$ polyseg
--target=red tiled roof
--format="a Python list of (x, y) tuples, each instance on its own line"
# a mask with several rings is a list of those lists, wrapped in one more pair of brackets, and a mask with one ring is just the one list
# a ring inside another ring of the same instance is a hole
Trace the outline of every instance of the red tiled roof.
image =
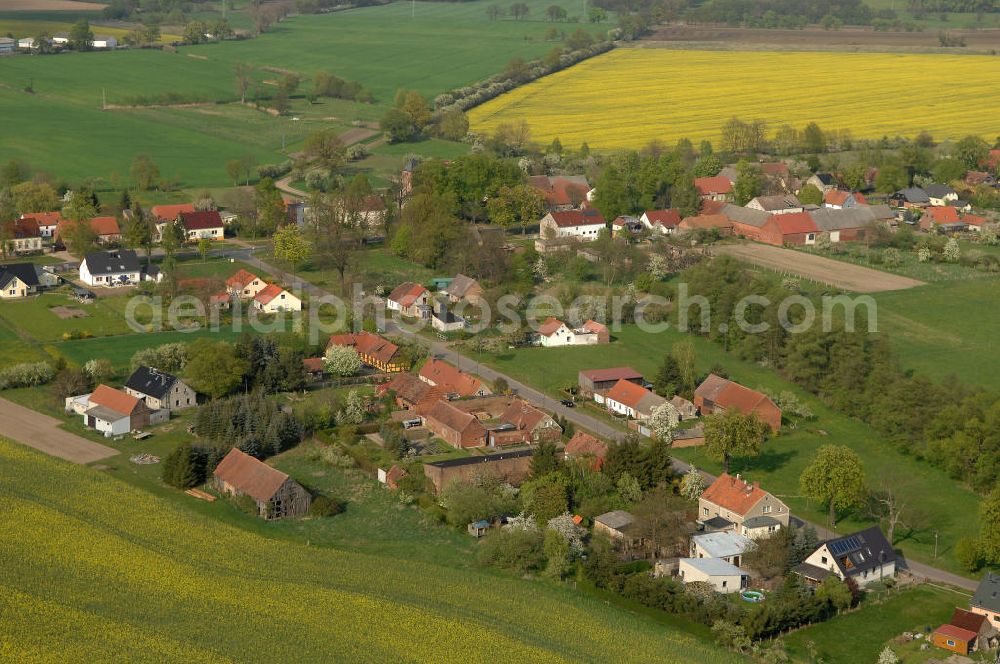
[(22, 218), (31, 218), (35, 220), (39, 226), (56, 226), (62, 219), (61, 212), (57, 211), (52, 212), (33, 212), (22, 214)]
[(101, 216), (92, 218), (90, 222), (91, 227), (98, 236), (107, 236), (120, 235), (121, 233), (118, 221), (114, 216)]
[(608, 391), (606, 398), (617, 402), (634, 409), (638, 410), (640, 401), (652, 392), (641, 386), (623, 379), (621, 379)]
[(978, 633), (987, 620), (986, 616), (959, 608), (955, 608), (949, 624), (956, 627)]
[(419, 372), (420, 376), (430, 381), (435, 385), (444, 389), (445, 393), (456, 393), (463, 397), (474, 396), (483, 386), (481, 381), (470, 375), (461, 371), (449, 363), (431, 358), (424, 365)]
[(401, 307), (407, 308), (414, 304), (427, 290), (422, 285), (412, 282), (406, 282), (396, 287), (390, 294), (388, 300), (399, 303)]
[(412, 404), (417, 404), (431, 388), (429, 384), (412, 373), (399, 373), (388, 382), (382, 384), (377, 388), (377, 392), (380, 396), (385, 394), (390, 391), (394, 392), (397, 398)]
[(123, 415), (130, 415), (139, 407), (141, 402), (139, 398), (130, 395), (120, 390), (115, 389), (103, 384), (99, 384), (94, 390), (88, 400), (93, 404), (102, 406), (110, 409)]
[(986, 217), (970, 214), (965, 214), (961, 219), (961, 221), (969, 225), (974, 226), (980, 226), (990, 221)]
[(274, 299), (284, 291), (282, 288), (274, 284), (269, 284), (259, 292), (257, 294), (254, 298), (254, 300), (259, 302), (264, 305), (265, 305)]
[(258, 278), (257, 276), (244, 269), (240, 269), (233, 275), (226, 280), (226, 285), (230, 287), (241, 289), (241, 290)]
[(715, 176), (711, 177), (694, 178), (694, 185), (702, 196), (733, 193), (732, 184), (728, 178), (724, 176)]
[(868, 204), (867, 200), (864, 195), (860, 192), (853, 192), (853, 195), (857, 204), (867, 206)]
[(934, 632), (953, 639), (957, 639), (967, 643), (973, 641), (977, 638), (977, 633), (949, 624), (945, 624), (936, 629)]
[(408, 475), (408, 472), (395, 463), (386, 474), (386, 484), (393, 488), (397, 483), (397, 482)]
[(830, 190), (824, 196), (824, 203), (832, 205), (838, 205), (842, 206), (847, 200), (851, 194), (849, 192), (838, 190)]
[(761, 489), (758, 483), (749, 484), (738, 478), (723, 472), (702, 494), (701, 498), (741, 516), (745, 514), (768, 493)]
[(582, 329), (588, 332), (593, 333), (599, 334), (604, 333), (609, 333), (608, 328), (603, 324), (598, 322), (591, 319), (592, 320), (588, 320), (583, 324)]
[(953, 206), (926, 207), (924, 213), (927, 215), (937, 224), (956, 223), (960, 221), (957, 209)]
[(587, 433), (582, 431), (577, 431), (566, 445), (564, 451), (567, 456), (575, 457), (590, 455), (602, 460), (607, 455), (608, 447), (606, 443)]
[(712, 215), (719, 214), (726, 207), (727, 203), (726, 201), (705, 200), (701, 202), (699, 210), (701, 215)]
[(190, 203), (185, 204), (163, 205), (155, 206), (151, 208), (151, 213), (161, 221), (166, 222), (173, 222), (183, 213), (196, 212), (194, 204)]
[(548, 317), (539, 327), (539, 335), (549, 337), (566, 324), (553, 317)]
[(817, 232), (818, 229), (811, 215), (805, 212), (788, 214), (772, 215), (771, 218), (777, 224), (783, 235)]
[(320, 373), (325, 371), (325, 359), (321, 357), (315, 357), (313, 358), (305, 358), (302, 360), (304, 369), (310, 373)]
[(30, 217), (13, 220), (3, 222), (8, 237), (12, 239), (24, 239), (40, 237), (39, 225), (35, 219)]
[(545, 413), (524, 401), (519, 399), (514, 399), (498, 418), (501, 423), (514, 425), (517, 430), (533, 430), (541, 421), (547, 417)]
[(995, 170), (1000, 164), (1000, 149), (991, 149), (987, 158), (986, 163), (989, 166), (990, 170)]
[(425, 417), (432, 419), (445, 427), (457, 432), (463, 432), (469, 428), (485, 430), (474, 415), (463, 411), (448, 402), (443, 400), (438, 400), (428, 411)]
[(383, 363), (390, 363), (400, 347), (386, 339), (366, 331), (355, 334), (349, 334), (332, 335), (328, 343), (328, 347), (334, 345), (354, 347), (359, 354), (370, 356)]
[(684, 230), (688, 230), (714, 228), (731, 228), (732, 224), (731, 220), (725, 215), (721, 214), (700, 214), (700, 215), (684, 218), (677, 228)]
[(762, 173), (771, 177), (787, 177), (790, 173), (788, 165), (783, 162), (764, 162), (759, 164)]
[(763, 402), (773, 403), (767, 396), (762, 393), (711, 373), (695, 391), (695, 395), (709, 400), (726, 409), (734, 408), (744, 414), (752, 412)]
[(549, 206), (575, 205), (573, 192), (577, 201), (582, 201), (589, 190), (589, 186), (569, 178), (564, 177), (539, 175), (540, 176), (530, 176), (527, 181), (529, 185), (541, 192)]
[(215, 476), (239, 491), (260, 501), (269, 501), (288, 478), (287, 474), (269, 466), (234, 447), (218, 465), (214, 472)]
[(185, 229), (189, 231), (210, 229), (215, 228), (223, 228), (224, 226), (218, 211), (197, 211), (193, 212), (181, 212), (181, 221)]
[(667, 209), (646, 211), (645, 215), (651, 225), (659, 224), (665, 228), (675, 228), (681, 221), (681, 216), (678, 209), (673, 208)]
[(606, 222), (603, 216), (595, 210), (588, 209), (583, 211), (577, 210), (559, 211), (555, 211), (548, 213), (559, 228), (567, 228), (583, 226), (606, 225)]
[(965, 182), (970, 185), (976, 185), (981, 184), (991, 177), (989, 173), (981, 171), (968, 171), (965, 176)]
[(580, 371), (580, 374), (595, 382), (603, 382), (612, 380), (633, 379), (641, 379), (643, 375), (630, 367), (615, 367), (617, 368), (596, 369)]

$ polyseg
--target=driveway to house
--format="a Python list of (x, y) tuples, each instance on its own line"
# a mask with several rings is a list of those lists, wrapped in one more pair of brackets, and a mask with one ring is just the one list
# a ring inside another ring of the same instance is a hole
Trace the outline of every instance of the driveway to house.
[[(620, 440), (624, 435), (623, 431), (607, 422), (594, 417), (576, 408), (567, 408), (556, 399), (511, 377), (454, 350), (436, 341), (430, 345), (430, 352), (438, 357), (454, 364), (463, 371), (470, 372), (492, 382), (499, 378), (503, 379), (515, 394), (577, 425), (609, 440)], [(899, 566), (908, 570), (916, 576), (972, 591), (976, 590), (977, 582), (922, 563), (908, 561), (901, 557)], [(333, 296), (329, 292), (259, 259), (250, 252), (240, 258), (256, 267), (299, 288), (314, 297)], [(423, 342), (428, 340), (401, 328), (392, 321), (386, 320), (386, 332)], [(836, 533), (820, 525), (798, 519), (801, 523), (813, 526), (821, 540), (840, 536), (844, 533)], [(680, 473), (689, 472), (691, 465), (675, 457), (672, 463), (675, 470)], [(709, 484), (715, 480), (715, 476), (699, 470)]]
[(4, 422), (0, 433), (22, 444), (46, 453), (75, 463), (86, 464), (120, 454), (118, 450), (89, 440), (61, 429), (59, 420), (19, 405), (6, 399), (0, 398), (0, 421)]
[(761, 244), (750, 243), (746, 244), (728, 244), (712, 246), (709, 250), (712, 254), (726, 254), (756, 266), (783, 273), (787, 273), (854, 292), (867, 293), (901, 290), (923, 285), (922, 281), (799, 251)]

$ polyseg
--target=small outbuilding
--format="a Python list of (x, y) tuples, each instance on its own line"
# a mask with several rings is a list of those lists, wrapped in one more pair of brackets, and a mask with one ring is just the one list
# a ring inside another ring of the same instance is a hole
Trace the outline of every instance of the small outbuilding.
[(235, 496), (248, 496), (255, 501), (260, 517), (267, 520), (302, 516), (308, 513), (311, 502), (311, 496), (307, 490), (286, 474), (233, 447), (214, 470), (214, 484), (217, 490)]

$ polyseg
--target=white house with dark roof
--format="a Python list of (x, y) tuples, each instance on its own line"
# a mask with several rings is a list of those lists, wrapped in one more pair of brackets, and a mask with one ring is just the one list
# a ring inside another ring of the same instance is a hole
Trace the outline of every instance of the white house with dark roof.
[(4, 265), (0, 264), (0, 299), (15, 299), (34, 294), (45, 288), (56, 286), (59, 282), (59, 277), (45, 270), (39, 265), (27, 263), (17, 263)]
[(988, 571), (983, 578), (970, 602), (970, 611), (986, 617), (995, 628), (1000, 629), (1000, 575)]
[(178, 378), (170, 374), (151, 367), (139, 366), (130, 376), (124, 386), (125, 392), (143, 400), (148, 408), (155, 410), (179, 410), (197, 405), (197, 395), (193, 389)]
[(843, 580), (852, 579), (860, 588), (895, 575), (897, 557), (891, 545), (876, 525), (867, 529), (824, 542), (799, 565), (792, 571), (814, 583), (821, 583), (827, 576), (834, 575)]
[(81, 263), (79, 271), (81, 281), (90, 286), (106, 286), (136, 284), (142, 280), (143, 270), (135, 251), (125, 249), (121, 250), (104, 251), (87, 253)]

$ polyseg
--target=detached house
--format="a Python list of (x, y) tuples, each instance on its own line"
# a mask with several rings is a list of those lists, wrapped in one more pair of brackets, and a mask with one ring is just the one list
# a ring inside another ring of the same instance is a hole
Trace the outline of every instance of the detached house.
[(484, 290), (477, 280), (463, 274), (458, 274), (441, 292), (448, 297), (449, 302), (456, 303), (464, 300), (471, 303), (475, 303), (482, 300)]
[(861, 588), (868, 585), (895, 576), (897, 555), (877, 525), (858, 532), (824, 542), (799, 565), (793, 570), (799, 575), (814, 583), (820, 583), (828, 576), (832, 574), (844, 581), (851, 579)]
[(593, 320), (588, 320), (578, 328), (571, 328), (565, 323), (553, 317), (548, 317), (539, 327), (538, 333), (539, 337), (539, 344), (544, 347), (550, 347), (576, 345), (583, 345), (606, 344), (610, 342), (610, 332), (606, 326)]
[(1000, 630), (1000, 574), (988, 571), (980, 582), (974, 595), (970, 601), (970, 611), (985, 616), (996, 628)]
[(42, 238), (40, 229), (36, 220), (28, 217), (3, 222), (6, 247), (6, 251), (18, 254), (24, 254), (42, 251)]
[(788, 507), (781, 501), (760, 487), (759, 483), (749, 484), (741, 479), (739, 475), (733, 476), (723, 472), (699, 497), (698, 522), (703, 524), (709, 529), (718, 531), (731, 530), (751, 539), (766, 538), (781, 528), (788, 526), (790, 514)]
[(642, 386), (623, 379), (617, 382), (604, 396), (604, 403), (608, 410), (614, 413), (637, 419), (644, 420), (649, 418), (655, 408), (667, 402), (667, 400)]
[(673, 235), (681, 221), (681, 212), (676, 208), (671, 208), (664, 210), (646, 210), (639, 219), (645, 227), (654, 233), (658, 233), (661, 235)]
[(302, 303), (300, 299), (286, 290), (274, 284), (268, 284), (253, 297), (253, 303), (255, 308), (265, 313), (272, 313), (301, 311), (302, 307)]
[(832, 209), (843, 209), (854, 208), (862, 205), (866, 205), (867, 203), (862, 194), (838, 190), (830, 190), (824, 195), (823, 206)]
[(690, 558), (712, 558), (721, 559), (738, 567), (744, 554), (755, 548), (754, 541), (740, 534), (730, 531), (720, 531), (695, 535), (690, 538), (689, 553)]
[(399, 346), (377, 335), (363, 331), (358, 333), (339, 334), (331, 336), (328, 345), (349, 346), (354, 348), (364, 363), (384, 372), (395, 372), (404, 371), (407, 367), (406, 359), (401, 356)]
[(29, 218), (34, 220), (37, 224), (42, 238), (52, 238), (54, 235), (59, 223), (62, 219), (61, 212), (55, 211), (53, 212), (34, 212), (22, 214), (22, 218)]
[(28, 263), (0, 265), (0, 299), (11, 299), (25, 297), (36, 293), (45, 288), (56, 286), (59, 282), (59, 278), (53, 274), (44, 270), (40, 265)]
[(585, 200), (590, 187), (586, 177), (582, 175), (572, 176), (554, 176), (538, 175), (528, 177), (527, 181), (528, 185), (534, 188), (544, 197), (546, 209), (553, 211), (571, 210), (579, 207)]
[(703, 200), (722, 201), (732, 200), (733, 191), (733, 184), (726, 176), (716, 176), (712, 177), (703, 177), (694, 179), (694, 185)]
[(193, 212), (180, 212), (180, 223), (184, 230), (186, 241), (195, 242), (201, 239), (223, 240), (225, 227), (221, 217), (218, 211), (197, 211)]
[(194, 390), (178, 378), (168, 373), (150, 367), (140, 366), (130, 375), (124, 386), (126, 393), (143, 400), (147, 407), (153, 410), (180, 410), (197, 405), (197, 396)]
[(254, 297), (267, 286), (266, 282), (244, 269), (241, 269), (227, 279), (225, 283), (227, 292), (232, 296), (242, 299), (250, 299)]
[(307, 490), (284, 473), (267, 465), (234, 447), (219, 464), (213, 473), (215, 487), (221, 492), (236, 496), (248, 496), (254, 500), (261, 518), (268, 520), (307, 515), (311, 502), (311, 496)]
[(959, 608), (955, 608), (950, 621), (936, 630), (931, 637), (932, 642), (937, 646), (964, 655), (983, 650), (990, 650), (996, 647), (1000, 641), (997, 628), (989, 622), (986, 616)]
[(738, 567), (720, 558), (681, 558), (678, 562), (678, 575), (684, 584), (699, 582), (710, 584), (717, 593), (733, 593), (749, 587), (749, 575)]
[[(110, 244), (118, 242), (122, 239), (120, 227), (117, 219), (112, 216), (99, 216), (91, 218), (88, 222), (99, 244)], [(65, 239), (71, 232), (77, 222), (70, 219), (61, 219), (58, 223), (53, 235), (58, 244), (65, 244)]]
[(396, 287), (387, 298), (386, 307), (392, 311), (399, 311), (402, 315), (412, 318), (426, 318), (430, 316), (430, 292), (422, 285), (412, 282), (406, 282)]
[(564, 448), (564, 459), (588, 459), (592, 470), (600, 470), (608, 453), (608, 444), (583, 431), (577, 431)]
[(142, 266), (134, 250), (115, 250), (109, 251), (87, 253), (81, 263), (79, 273), (81, 281), (90, 286), (107, 286), (139, 283), (143, 277), (143, 271)]
[(433, 387), (440, 387), (447, 394), (453, 394), (462, 397), (487, 396), (493, 392), (477, 378), (461, 371), (447, 362), (431, 358), (424, 364), (419, 373), (419, 379)]
[(606, 221), (600, 213), (594, 209), (580, 210), (554, 211), (545, 215), (540, 222), (540, 234), (542, 238), (563, 239), (574, 239), (582, 241), (593, 241), (597, 239), (601, 230), (607, 229)]
[(930, 206), (943, 206), (952, 204), (959, 200), (958, 193), (948, 185), (935, 183), (923, 188), (927, 195)]
[(781, 428), (781, 410), (771, 399), (762, 393), (711, 373), (694, 392), (694, 403), (703, 415), (724, 412), (729, 409), (735, 409), (744, 414), (754, 413), (775, 432)]

